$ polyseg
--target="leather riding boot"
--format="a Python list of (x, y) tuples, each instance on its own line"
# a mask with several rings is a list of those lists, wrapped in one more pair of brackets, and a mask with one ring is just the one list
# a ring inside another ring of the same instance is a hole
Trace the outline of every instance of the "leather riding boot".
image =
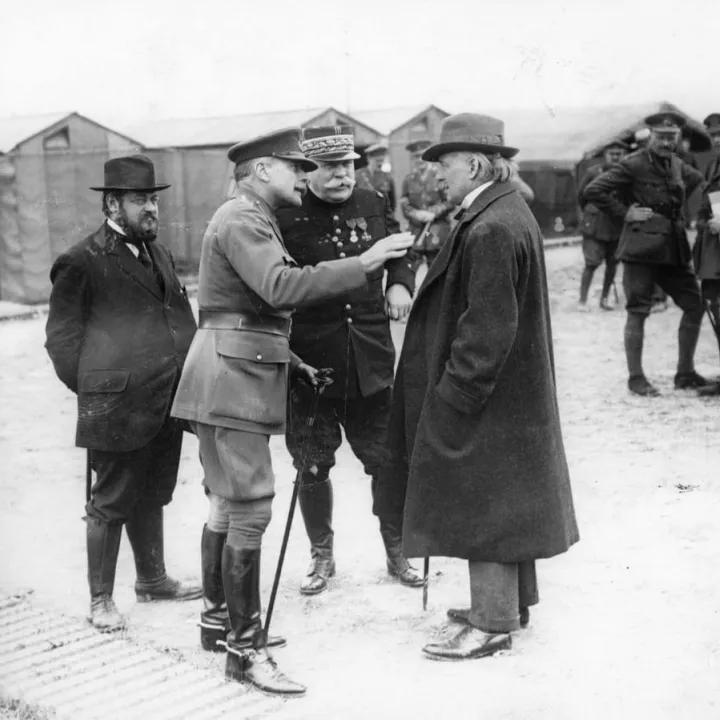
[(580, 295), (579, 301), (581, 305), (586, 305), (592, 279), (596, 268), (586, 266), (583, 271), (581, 278)]
[(106, 523), (93, 517), (86, 517), (86, 532), (88, 567), (88, 580), (91, 598), (89, 621), (96, 628), (102, 631), (113, 631), (124, 628), (124, 622), (115, 605), (112, 597), (113, 593), (117, 561), (123, 525)]
[(697, 388), (706, 385), (707, 381), (694, 370), (694, 357), (702, 322), (702, 305), (698, 311), (684, 311), (678, 329), (678, 346), (679, 350), (677, 372), (675, 379), (675, 385), (676, 389)]
[(302, 695), (307, 688), (295, 682), (281, 672), (269, 652), (261, 620), (259, 587), (260, 549), (235, 548), (226, 544), (223, 550), (222, 565), (222, 576), (229, 617), (230, 629), (227, 639), (226, 679), (248, 684), (268, 693), (282, 695)]
[(321, 468), (317, 475), (307, 472), (302, 475), (299, 497), (299, 503), (311, 547), (311, 563), (306, 576), (301, 585), (300, 592), (306, 595), (315, 595), (327, 590), (328, 579), (335, 575), (335, 564), (333, 552), (334, 536), (332, 525), (333, 501), (333, 491), (329, 475), (329, 468)]
[(155, 600), (188, 600), (200, 598), (204, 594), (201, 586), (185, 585), (169, 577), (166, 573), (164, 557), (163, 506), (139, 503), (136, 507), (126, 523), (126, 530), (134, 555), (137, 577), (135, 585), (136, 596), (139, 602), (147, 602)]
[(422, 587), (424, 583), (423, 577), (419, 575), (404, 556), (402, 552), (402, 535), (400, 529), (401, 524), (384, 519), (380, 519), (380, 531), (386, 551), (387, 559), (387, 569), (390, 576), (397, 578), (401, 584), (411, 587)]
[(227, 534), (214, 532), (204, 525), (201, 540), (201, 561), (204, 607), (200, 616), (200, 626), (201, 644), (204, 650), (218, 652), (226, 650), (223, 645), (217, 645), (218, 641), (225, 641), (229, 628), (229, 619), (222, 581), (222, 557)]
[(629, 376), (628, 383), (628, 389), (634, 394), (647, 397), (659, 396), (659, 392), (647, 379), (644, 374), (642, 364), (642, 357), (644, 341), (644, 327), (646, 316), (638, 313), (628, 312), (624, 333), (624, 340), (627, 364)]

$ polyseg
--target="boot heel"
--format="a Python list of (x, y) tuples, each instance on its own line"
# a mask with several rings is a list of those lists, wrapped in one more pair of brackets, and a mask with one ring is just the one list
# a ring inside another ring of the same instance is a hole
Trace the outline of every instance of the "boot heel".
[(200, 625), (200, 639), (203, 650), (211, 652), (222, 653), (226, 652), (226, 648), (225, 643), (228, 632), (226, 628), (210, 628)]
[(226, 680), (245, 683), (249, 664), (248, 656), (244, 653), (239, 653), (228, 648), (226, 659), (226, 663), (225, 676)]

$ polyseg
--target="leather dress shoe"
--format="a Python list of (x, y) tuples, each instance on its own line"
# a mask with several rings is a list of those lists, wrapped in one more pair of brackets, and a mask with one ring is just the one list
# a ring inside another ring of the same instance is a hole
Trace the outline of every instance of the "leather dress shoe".
[(606, 297), (605, 298), (601, 298), (599, 305), (602, 310), (605, 311), (614, 311), (616, 307), (612, 306)]
[(698, 396), (705, 397), (710, 397), (720, 395), (720, 382), (714, 382), (714, 383), (706, 385), (702, 387), (698, 388)]
[(334, 559), (331, 557), (317, 557), (312, 560), (306, 577), (301, 584), (300, 589), (301, 594), (306, 595), (317, 595), (327, 590), (329, 578), (334, 576), (336, 571)]
[[(464, 608), (460, 609), (452, 608), (447, 611), (448, 618), (452, 621), (467, 625), (471, 625), (469, 618), (470, 608)], [(530, 615), (529, 607), (521, 607), (519, 610), (519, 617), (520, 627), (524, 629), (529, 625)]]
[(422, 650), (429, 659), (445, 661), (457, 661), (475, 659), (490, 656), (500, 651), (510, 649), (512, 645), (511, 633), (486, 633), (474, 627), (467, 625), (462, 628), (455, 636), (444, 642), (427, 644)]
[(125, 625), (125, 621), (118, 611), (112, 597), (107, 594), (102, 594), (91, 599), (91, 603), (90, 614), (88, 619), (91, 625), (102, 632), (111, 632), (124, 629)]
[(411, 587), (422, 587), (424, 584), (424, 580), (410, 564), (405, 557), (401, 556), (387, 557), (387, 569), (390, 576), (397, 578), (401, 584)]
[(647, 379), (644, 375), (634, 375), (629, 378), (628, 383), (628, 389), (634, 394), (645, 397), (656, 397), (660, 395), (660, 393)]
[(138, 580), (135, 585), (136, 598), (138, 602), (148, 602), (162, 600), (173, 600), (184, 601), (198, 599), (203, 596), (203, 590), (201, 586), (191, 585), (186, 585), (167, 576), (158, 581), (152, 582), (142, 581)]
[(710, 385), (707, 380), (696, 372), (694, 371), (689, 373), (679, 373), (675, 375), (674, 384), (675, 389), (697, 389)]

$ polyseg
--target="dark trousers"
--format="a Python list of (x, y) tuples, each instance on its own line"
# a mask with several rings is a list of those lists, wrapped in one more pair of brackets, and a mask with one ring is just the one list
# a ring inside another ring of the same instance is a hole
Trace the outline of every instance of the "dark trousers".
[(135, 506), (142, 502), (158, 506), (167, 505), (171, 500), (177, 481), (183, 434), (181, 421), (173, 418), (168, 418), (157, 435), (146, 445), (136, 450), (120, 453), (101, 451), (90, 451), (91, 463), (97, 475), (86, 510), (87, 516), (112, 524), (122, 524), (129, 518)]
[(385, 444), (392, 389), (387, 388), (367, 397), (339, 398), (320, 398), (313, 428), (308, 428), (306, 420), (312, 409), (312, 393), (299, 387), (291, 394), (290, 421), (286, 435), (286, 443), (296, 468), (300, 468), (304, 456), (306, 469), (315, 466), (329, 469), (335, 465), (335, 453), (342, 443), (341, 426), (345, 431), (346, 437), (354, 454), (362, 462), (365, 472), (373, 478), (373, 490), (379, 470), (388, 457)]
[(658, 265), (624, 262), (623, 286), (627, 300), (626, 308), (628, 312), (644, 315), (649, 315), (652, 309), (656, 285), (663, 289), (683, 311), (697, 314), (700, 320), (703, 308), (698, 280), (690, 265)]

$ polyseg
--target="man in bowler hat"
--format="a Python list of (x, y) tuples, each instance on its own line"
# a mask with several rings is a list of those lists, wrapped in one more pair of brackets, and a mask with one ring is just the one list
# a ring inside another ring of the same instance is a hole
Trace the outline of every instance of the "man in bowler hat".
[[(291, 395), (291, 422), (285, 438), (297, 469), (307, 461), (299, 496), (300, 506), (311, 546), (312, 562), (300, 589), (302, 594), (313, 595), (326, 591), (329, 579), (335, 572), (333, 517), (333, 486), (330, 474), (342, 441), (341, 427), (351, 447), (371, 479), (372, 494), (385, 457), (384, 443), (394, 370), (395, 353), (388, 319), (403, 320), (411, 306), (415, 275), (407, 257), (387, 262), (387, 283), (384, 291), (382, 268), (368, 279), (367, 285), (300, 310), (294, 315), (291, 349), (314, 366), (332, 368), (334, 381), (320, 400), (314, 427), (310, 431), (304, 423), (313, 399), (301, 385)], [(308, 127), (303, 134), (302, 150), (320, 166), (309, 175), (309, 188), (300, 207), (287, 208), (278, 213), (279, 226), (291, 255), (303, 266), (336, 259), (357, 257), (384, 238), (400, 231), (389, 201), (379, 192), (356, 186), (353, 161), (359, 157), (355, 151), (352, 126)], [(401, 554), (401, 516), (380, 518), (380, 531), (385, 546), (387, 571), (403, 584), (418, 587), (424, 582)]]
[(135, 588), (139, 601), (200, 598), (201, 588), (184, 585), (166, 575), (163, 546), (163, 507), (170, 502), (177, 480), (184, 424), (169, 416), (172, 399), (196, 326), (186, 293), (178, 280), (170, 253), (157, 241), (159, 192), (170, 186), (156, 182), (153, 163), (143, 154), (110, 159), (105, 164), (105, 183), (90, 189), (101, 192), (105, 221), (94, 233), (58, 257), (51, 269), (52, 290), (46, 332), (46, 347), (60, 380), (78, 396), (77, 446), (87, 448), (97, 477), (86, 507), (88, 572), (91, 597), (90, 622), (100, 630), (116, 630), (124, 625), (112, 598), (121, 532), (124, 524), (134, 555), (137, 577)]
[(283, 644), (282, 638), (267, 639), (261, 618), (260, 563), (262, 539), (269, 522), (275, 487), (269, 444), (270, 435), (285, 433), (288, 377), (293, 376), (317, 385), (317, 370), (291, 352), (289, 340), (292, 311), (364, 287), (386, 260), (404, 256), (412, 238), (401, 236), (387, 237), (359, 256), (340, 258), (302, 268), (287, 250), (276, 220), (276, 211), (283, 206), (299, 207), (306, 191), (307, 173), (318, 166), (301, 153), (298, 128), (290, 128), (232, 146), (227, 155), (235, 165), (236, 195), (217, 210), (204, 234), (199, 271), (199, 327), (189, 353), (171, 413), (190, 422), (197, 433), (210, 506), (202, 543), (204, 624), (227, 631), (226, 677), (278, 695), (301, 695), (306, 688), (280, 672), (267, 646)]
[(376, 501), (377, 509), (404, 510), (403, 549), (408, 557), (448, 556), (468, 560), (470, 581), (470, 608), (448, 610), (449, 620), (460, 628), (449, 640), (429, 644), (422, 650), (430, 660), (464, 660), (488, 656), (511, 646), (511, 633), (529, 622), (529, 607), (538, 602), (535, 560), (561, 554), (579, 539), (558, 410), (548, 293), (541, 232), (529, 208), (509, 182), (515, 149), (505, 144), (503, 122), (488, 116), (459, 113), (443, 120), (439, 142), (423, 152), (423, 160), (436, 163), (451, 203), (460, 206), (458, 222), (426, 275), (411, 309), (394, 388), (388, 436), (391, 459), (381, 476)]
[(675, 389), (690, 389), (705, 386), (707, 381), (695, 371), (694, 357), (703, 315), (703, 305), (697, 278), (693, 270), (684, 214), (685, 198), (703, 182), (703, 175), (674, 154), (685, 122), (683, 115), (670, 111), (664, 111), (644, 118), (651, 134), (647, 147), (624, 158), (588, 184), (583, 193), (584, 199), (623, 224), (616, 258), (624, 263), (623, 284), (626, 297), (627, 316), (624, 337), (630, 392), (641, 396), (652, 397), (660, 394), (645, 376), (642, 361), (645, 322), (652, 309), (655, 285), (660, 286), (683, 311), (678, 332), (678, 362), (674, 382)]

